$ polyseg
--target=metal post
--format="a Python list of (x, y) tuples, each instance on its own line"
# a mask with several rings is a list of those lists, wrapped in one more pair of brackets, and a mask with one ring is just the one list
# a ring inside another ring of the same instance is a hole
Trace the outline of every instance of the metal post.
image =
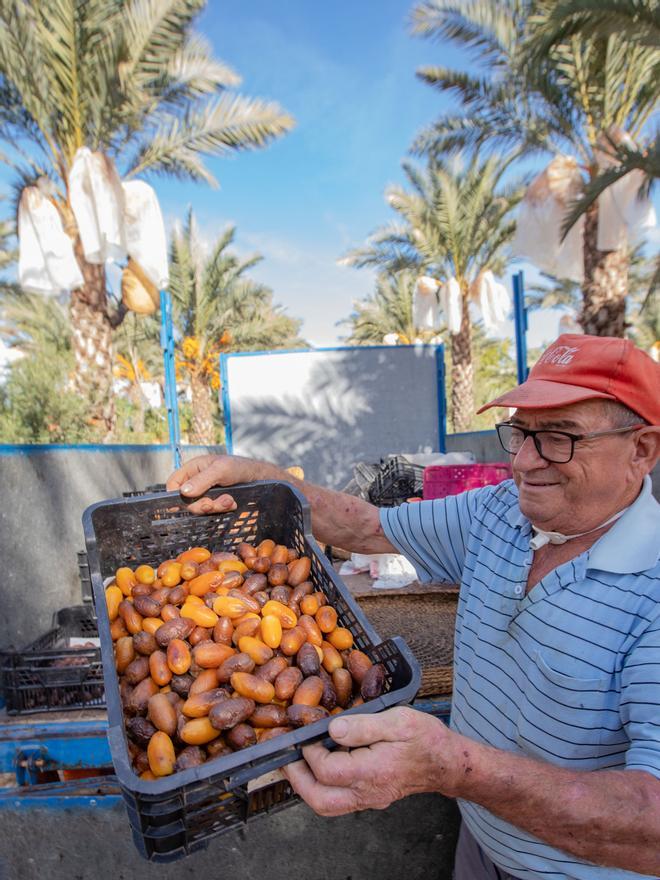
[(167, 411), (169, 434), (175, 468), (180, 468), (182, 461), (180, 443), (180, 430), (174, 357), (174, 346), (171, 298), (168, 291), (162, 290), (160, 294), (161, 324), (160, 340), (163, 351), (164, 367), (165, 402)]
[(527, 313), (524, 303), (524, 281), (523, 272), (519, 271), (512, 276), (514, 299), (514, 318), (516, 349), (517, 378), (519, 385), (526, 380), (528, 374), (526, 334), (528, 328)]

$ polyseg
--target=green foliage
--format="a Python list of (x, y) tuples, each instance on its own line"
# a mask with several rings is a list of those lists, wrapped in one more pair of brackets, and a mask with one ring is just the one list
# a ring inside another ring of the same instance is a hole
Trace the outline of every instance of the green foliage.
[(227, 228), (207, 253), (201, 241), (195, 217), (190, 209), (184, 228), (173, 235), (170, 248), (170, 287), (173, 301), (174, 323), (181, 336), (196, 339), (202, 352), (212, 343), (219, 343), (224, 332), (228, 330), (231, 339), (221, 345), (225, 351), (239, 351), (289, 347), (303, 347), (307, 344), (298, 335), (301, 322), (285, 315), (280, 307), (273, 304), (272, 290), (265, 286), (248, 278), (245, 273), (263, 259), (258, 254), (242, 261), (231, 249), (235, 234), (235, 227)]
[(409, 270), (402, 270), (395, 274), (382, 274), (377, 277), (374, 293), (363, 300), (353, 302), (354, 312), (342, 323), (350, 326), (350, 333), (346, 341), (348, 345), (369, 345), (382, 344), (384, 336), (391, 333), (397, 334), (403, 343), (412, 343), (417, 335), (412, 319), (412, 299), (416, 275)]
[(425, 0), (413, 9), (413, 31), (425, 37), (448, 39), (474, 55), (479, 65), (479, 76), (441, 67), (420, 69), (418, 77), (458, 100), (459, 110), (440, 119), (416, 139), (416, 150), (434, 153), (488, 145), (516, 150), (522, 155), (541, 151), (553, 153), (571, 151), (593, 172), (594, 150), (598, 136), (613, 126), (626, 130), (634, 139), (640, 136), (657, 100), (659, 87), (657, 73), (658, 47), (632, 43), (620, 32), (605, 35), (593, 31), (588, 38), (568, 32), (541, 53), (537, 43), (547, 34), (553, 10), (560, 4), (538, 0)]
[(99, 437), (88, 423), (88, 411), (85, 402), (77, 395), (68, 389), (69, 376), (73, 368), (73, 358), (70, 352), (63, 352), (51, 347), (45, 347), (28, 354), (12, 364), (10, 374), (3, 388), (0, 403), (0, 443), (81, 443), (98, 442)]
[(504, 247), (513, 236), (515, 225), (510, 213), (523, 195), (518, 183), (503, 185), (502, 178), (507, 168), (507, 162), (497, 157), (484, 159), (474, 156), (465, 164), (459, 159), (447, 163), (431, 157), (425, 170), (410, 163), (403, 164), (409, 187), (393, 186), (386, 191), (386, 198), (398, 216), (397, 221), (379, 229), (372, 235), (365, 246), (349, 252), (342, 262), (356, 267), (371, 266), (395, 274), (403, 269), (444, 280), (452, 275), (470, 285), (485, 268), (500, 274), (505, 265)]

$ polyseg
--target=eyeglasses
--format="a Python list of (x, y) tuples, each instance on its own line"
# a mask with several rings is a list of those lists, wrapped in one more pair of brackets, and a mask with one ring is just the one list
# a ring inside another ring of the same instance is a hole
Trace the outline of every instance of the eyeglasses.
[(584, 440), (610, 435), (623, 434), (646, 426), (643, 424), (597, 432), (577, 434), (556, 430), (532, 430), (506, 422), (495, 424), (499, 440), (504, 450), (511, 454), (516, 455), (520, 450), (527, 437), (531, 437), (538, 454), (545, 460), (551, 463), (567, 463), (572, 459), (575, 449), (575, 443)]

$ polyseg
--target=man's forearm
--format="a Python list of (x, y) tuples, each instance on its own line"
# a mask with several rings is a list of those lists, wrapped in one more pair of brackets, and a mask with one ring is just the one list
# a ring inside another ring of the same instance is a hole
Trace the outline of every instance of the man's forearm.
[(453, 795), (480, 804), (493, 813), (555, 847), (587, 861), (656, 876), (660, 873), (660, 781), (644, 771), (570, 771), (541, 761), (515, 755), (462, 738), (461, 771)]
[(263, 461), (259, 465), (259, 474), (255, 479), (274, 479), (286, 481), (297, 487), (306, 497), (310, 504), (312, 515), (312, 532), (319, 541), (357, 553), (369, 554), (398, 552), (391, 544), (382, 530), (378, 508), (360, 498), (322, 487), (307, 481), (296, 478), (285, 470)]

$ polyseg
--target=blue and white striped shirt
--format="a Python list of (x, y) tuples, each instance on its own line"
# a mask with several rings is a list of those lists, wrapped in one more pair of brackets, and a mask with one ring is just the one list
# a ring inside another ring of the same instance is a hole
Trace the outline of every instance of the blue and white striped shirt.
[[(620, 519), (589, 550), (551, 571), (525, 595), (526, 583), (533, 556), (530, 546), (531, 525), (519, 509), (517, 487), (510, 481), (438, 500), (381, 510), (381, 521), (388, 538), (416, 567), (420, 580), (460, 583), (454, 661), (454, 687), (451, 724), (455, 730), (477, 741), (574, 770), (625, 769), (644, 770), (660, 778), (660, 507), (653, 497), (648, 476), (639, 497)], [(502, 869), (527, 880), (629, 880), (643, 876), (625, 870), (595, 866), (555, 849), (474, 803), (460, 801), (462, 817), (485, 852)]]

